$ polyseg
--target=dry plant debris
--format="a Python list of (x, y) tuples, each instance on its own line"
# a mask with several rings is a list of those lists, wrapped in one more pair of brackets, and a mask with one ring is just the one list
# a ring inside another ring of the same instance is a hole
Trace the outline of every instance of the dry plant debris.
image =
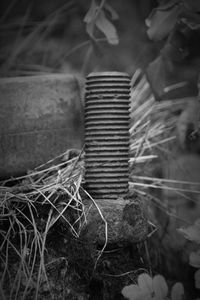
[[(48, 286), (47, 266), (53, 262), (46, 262), (45, 256), (46, 252), (46, 241), (50, 230), (56, 223), (60, 219), (68, 225), (71, 232), (74, 236), (78, 237), (81, 224), (85, 219), (83, 206), (80, 194), (80, 186), (82, 179), (83, 164), (80, 155), (68, 160), (70, 151), (67, 152), (44, 165), (39, 167), (25, 176), (8, 180), (1, 183), (0, 190), (0, 199), (1, 247), (1, 286), (2, 292), (5, 288), (7, 294), (9, 290), (9, 297), (14, 299), (20, 296), (20, 299), (25, 299), (30, 290), (34, 288), (36, 291), (36, 300), (39, 290), (45, 282)], [(77, 220), (69, 220), (66, 215), (66, 212), (69, 208), (76, 211)], [(12, 257), (16, 257), (16, 261), (11, 262)], [(59, 258), (55, 265), (58, 266)], [(56, 160), (61, 162), (55, 164)], [(51, 290), (50, 285), (47, 289)]]
[[(61, 257), (48, 262), (47, 255), (47, 243), (48, 235), (52, 228), (61, 220), (75, 237), (79, 237), (81, 229), (87, 217), (84, 213), (84, 204), (82, 200), (82, 193), (86, 193), (81, 185), (84, 172), (84, 153), (70, 150), (30, 172), (26, 175), (18, 178), (12, 178), (0, 183), (0, 222), (1, 226), (0, 235), (1, 242), (0, 247), (0, 264), (1, 282), (0, 291), (3, 300), (8, 296), (12, 299), (25, 299), (34, 290), (36, 300), (42, 289), (51, 291), (52, 285), (48, 278), (49, 266), (57, 268), (59, 264), (67, 264), (66, 258)], [(152, 169), (159, 155), (166, 156), (170, 154), (171, 146), (176, 138), (174, 133), (177, 120), (176, 114), (183, 106), (186, 100), (156, 102), (152, 95), (151, 90), (145, 76), (138, 70), (134, 75), (132, 79), (131, 104), (130, 113), (131, 118), (130, 135), (130, 189), (141, 196), (149, 195), (149, 188), (153, 187), (158, 189), (166, 187), (166, 180), (152, 177)], [(160, 206), (167, 211), (167, 206), (155, 197), (155, 204)], [(77, 219), (72, 219), (68, 213), (69, 209), (76, 211)], [(154, 230), (155, 226), (149, 221)]]

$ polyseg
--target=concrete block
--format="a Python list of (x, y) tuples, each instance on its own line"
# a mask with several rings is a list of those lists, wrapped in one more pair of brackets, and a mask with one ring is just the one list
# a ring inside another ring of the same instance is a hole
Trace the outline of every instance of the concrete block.
[(25, 174), (27, 170), (31, 169), (55, 157), (68, 149), (76, 148), (81, 149), (83, 142), (83, 114), (78, 83), (74, 76), (62, 74), (40, 75), (39, 76), (8, 78), (4, 78), (0, 79), (0, 177), (3, 178)]

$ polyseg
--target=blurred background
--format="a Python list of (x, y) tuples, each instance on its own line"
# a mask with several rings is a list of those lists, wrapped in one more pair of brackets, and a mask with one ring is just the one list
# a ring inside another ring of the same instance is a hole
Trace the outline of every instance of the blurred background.
[(109, 43), (108, 39), (101, 31), (95, 32), (95, 41), (88, 35), (84, 18), (90, 8), (91, 4), (90, 0), (83, 1), (79, 0), (45, 0), (41, 1), (37, 0), (23, 0), (19, 1), (15, 0), (1, 0), (0, 27), (0, 37), (1, 41), (0, 58), (0, 73), (1, 77), (17, 75), (32, 75), (40, 73), (57, 72), (77, 73), (84, 76), (91, 71), (112, 70), (126, 71), (132, 75), (137, 68), (145, 69), (149, 62), (153, 60), (158, 53), (157, 46), (147, 37), (145, 20), (151, 11), (153, 7), (157, 5), (157, 1), (149, 0), (128, 0), (108, 1), (111, 10), (107, 12), (108, 18), (113, 17), (112, 23), (116, 30), (118, 37), (118, 43), (114, 45)]

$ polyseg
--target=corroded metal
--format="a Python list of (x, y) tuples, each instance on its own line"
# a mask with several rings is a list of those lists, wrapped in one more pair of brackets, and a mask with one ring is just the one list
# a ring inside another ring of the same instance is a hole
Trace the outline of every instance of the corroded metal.
[(128, 192), (128, 186), (129, 170), (128, 166), (129, 154), (129, 118), (130, 78), (126, 73), (112, 72), (103, 72), (99, 73), (92, 73), (87, 76), (85, 98), (85, 181), (87, 190), (94, 199), (113, 199), (126, 196)]

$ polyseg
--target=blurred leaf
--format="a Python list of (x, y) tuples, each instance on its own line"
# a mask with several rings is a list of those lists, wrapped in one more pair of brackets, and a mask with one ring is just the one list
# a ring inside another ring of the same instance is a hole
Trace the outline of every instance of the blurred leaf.
[(153, 292), (153, 283), (152, 279), (148, 274), (144, 273), (142, 274), (140, 274), (138, 278), (138, 285), (133, 284), (125, 287), (122, 290), (122, 295), (130, 300), (149, 300), (154, 298), (152, 298)]
[(147, 74), (148, 80), (154, 93), (156, 97), (159, 97), (163, 95), (165, 86), (165, 66), (163, 60), (161, 56), (158, 56), (154, 61), (150, 63), (147, 69)]
[(92, 22), (95, 18), (98, 8), (97, 4), (96, 4), (95, 0), (92, 0), (91, 5), (89, 9), (84, 18), (84, 22), (87, 23), (88, 23)]
[(164, 277), (160, 275), (155, 275), (153, 279), (153, 289), (158, 300), (159, 299), (165, 299), (167, 297), (168, 291), (168, 287), (166, 281)]
[(199, 14), (191, 12), (188, 12), (188, 11), (181, 14), (180, 19), (181, 22), (186, 25), (192, 30), (196, 30), (200, 29), (200, 18)]
[(141, 295), (141, 289), (137, 286), (139, 285), (131, 284), (133, 285), (126, 286), (123, 288), (121, 292), (124, 297), (129, 299), (130, 300), (135, 300), (140, 299), (142, 300)]
[(94, 38), (94, 30), (96, 17), (98, 9), (96, 2), (93, 0), (92, 0), (91, 5), (87, 13), (84, 18), (84, 22), (86, 23), (86, 30), (90, 37), (93, 38)]
[(152, 279), (148, 274), (144, 273), (142, 274), (140, 274), (138, 278), (138, 284), (141, 290), (144, 291), (145, 291), (150, 294), (153, 292), (153, 281)]
[(86, 24), (86, 30), (89, 35), (93, 40), (94, 37), (94, 29), (95, 25), (94, 22), (89, 22), (91, 23)]
[(172, 44), (171, 42), (166, 42), (164, 46), (161, 51), (163, 57), (164, 55), (165, 59), (175, 62), (180, 62), (182, 61), (188, 56), (189, 52), (187, 48), (182, 48), (177, 46), (179, 45)]
[(96, 25), (101, 32), (103, 32), (107, 39), (109, 43), (115, 45), (119, 43), (119, 41), (116, 29), (114, 25), (107, 19), (104, 12), (102, 11), (100, 11), (96, 20)]
[(168, 9), (164, 10), (162, 10), (158, 8), (153, 10), (152, 14), (150, 16), (146, 21), (146, 23), (149, 28), (147, 31), (147, 33), (150, 39), (157, 41), (166, 38), (176, 23), (178, 14), (180, 13), (180, 5), (174, 5)]
[(105, 8), (111, 15), (111, 19), (114, 20), (120, 19), (119, 18), (119, 16), (115, 10), (107, 3), (105, 4)]
[(196, 271), (194, 276), (195, 280), (195, 287), (198, 289), (200, 289), (200, 269)]
[(171, 291), (171, 300), (183, 300), (184, 294), (184, 288), (182, 284), (178, 282), (179, 283), (174, 284)]
[(191, 240), (189, 241), (196, 242), (198, 244), (200, 244), (200, 224), (199, 220), (197, 220), (194, 225), (190, 226), (186, 228), (181, 228), (177, 230), (182, 233), (186, 239)]
[(189, 258), (189, 264), (194, 267), (196, 268), (200, 268), (200, 250), (196, 252), (191, 252)]
[[(87, 13), (84, 18), (84, 22), (86, 23), (86, 30), (89, 35), (93, 40), (94, 38), (94, 32), (95, 26), (105, 35), (107, 39), (110, 44), (115, 45), (119, 43), (119, 41), (116, 29), (114, 25), (108, 20), (105, 14), (103, 9), (98, 6), (94, 0), (92, 0), (91, 5)], [(106, 6), (107, 10), (109, 10), (111, 14), (112, 19), (114, 19), (118, 17), (114, 10), (109, 6)]]
[(103, 46), (94, 39), (91, 39), (91, 43), (92, 49), (97, 57), (101, 58), (103, 55)]
[(145, 21), (146, 25), (149, 27), (151, 27), (152, 23), (152, 20), (157, 12), (158, 11), (164, 11), (168, 10), (167, 11), (174, 7), (176, 5), (182, 1), (180, 0), (173, 0), (167, 1), (169, 0), (164, 0), (160, 3), (159, 7), (153, 9), (148, 17)]

